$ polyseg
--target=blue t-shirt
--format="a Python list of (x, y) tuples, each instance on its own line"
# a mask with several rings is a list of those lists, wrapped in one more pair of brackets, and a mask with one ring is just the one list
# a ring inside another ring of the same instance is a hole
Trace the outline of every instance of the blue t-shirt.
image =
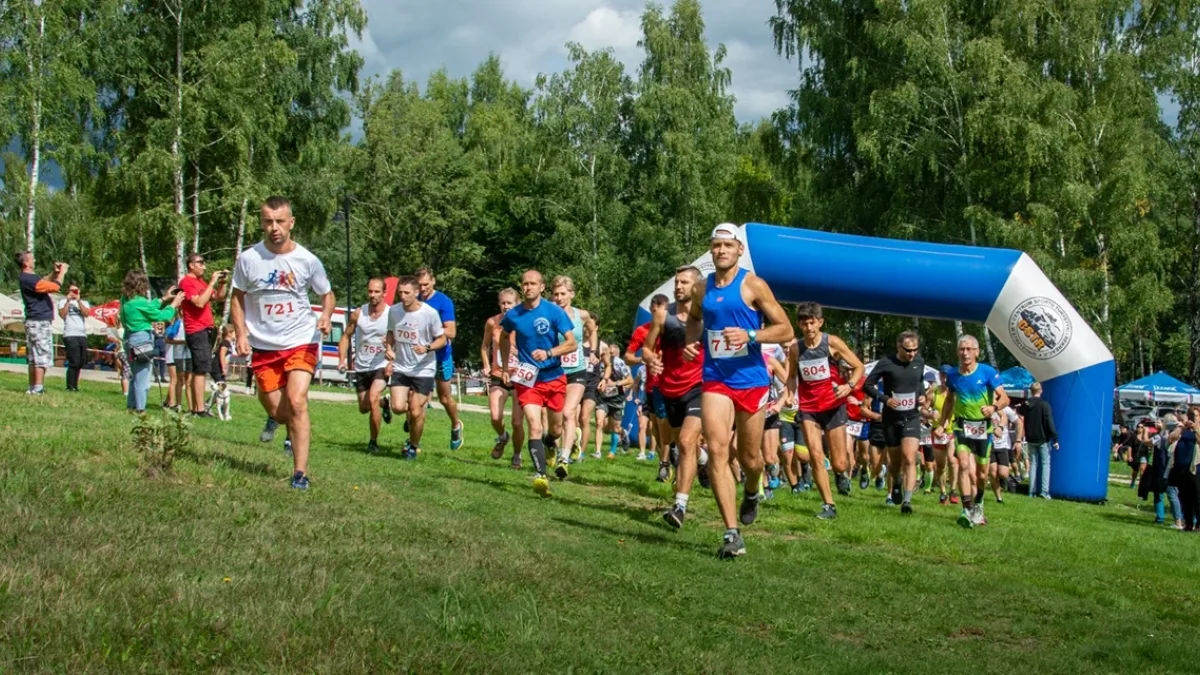
[[(440, 318), (443, 323), (456, 321), (455, 314), (455, 307), (453, 301), (447, 296), (439, 291), (435, 290), (428, 299), (422, 299), (422, 301), (437, 311)], [(452, 348), (451, 341), (447, 339), (446, 346), (436, 351), (436, 360), (439, 365), (452, 358)]]
[(974, 371), (968, 375), (961, 374), (957, 366), (944, 366), (943, 371), (947, 378), (947, 386), (955, 395), (954, 416), (959, 419), (974, 421), (982, 421), (988, 419), (982, 412), (982, 408), (993, 404), (994, 400), (992, 393), (1003, 385), (998, 372), (989, 364), (977, 363)]
[(541, 362), (536, 361), (531, 357), (532, 352), (540, 349), (548, 351), (561, 344), (561, 335), (572, 331), (573, 323), (564, 310), (550, 302), (541, 299), (534, 309), (527, 309), (524, 304), (520, 304), (507, 312), (501, 322), (501, 328), (507, 332), (514, 333), (516, 352), (520, 362), (538, 367), (537, 382), (551, 381), (565, 375), (559, 358), (555, 357)]

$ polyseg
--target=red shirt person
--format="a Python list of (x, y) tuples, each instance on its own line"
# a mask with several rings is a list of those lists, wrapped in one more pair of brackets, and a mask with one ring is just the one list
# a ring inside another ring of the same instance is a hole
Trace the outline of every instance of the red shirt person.
[(181, 309), (186, 343), (191, 353), (193, 374), (191, 382), (191, 411), (194, 416), (209, 417), (204, 408), (206, 378), (212, 369), (213, 341), (215, 330), (210, 301), (223, 299), (225, 295), (225, 284), (229, 272), (222, 270), (213, 272), (207, 284), (203, 279), (206, 268), (206, 261), (202, 255), (193, 252), (187, 259), (188, 272), (180, 281), (178, 285), (185, 299)]

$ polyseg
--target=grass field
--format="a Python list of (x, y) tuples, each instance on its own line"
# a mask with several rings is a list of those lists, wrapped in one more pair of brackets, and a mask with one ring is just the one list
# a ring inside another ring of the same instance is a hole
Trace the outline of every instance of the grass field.
[[(874, 489), (840, 500), (838, 522), (816, 521), (817, 497), (781, 494), (763, 507), (759, 522), (744, 531), (749, 555), (731, 563), (713, 557), (722, 529), (709, 491), (696, 489), (689, 523), (677, 533), (659, 519), (671, 489), (653, 481), (654, 467), (630, 459), (584, 462), (548, 501), (533, 495), (528, 474), (488, 458), (491, 434), (483, 417), (468, 415), (465, 448), (450, 453), (445, 414), (433, 409), (425, 453), (414, 463), (362, 454), (366, 423), (349, 404), (314, 404), (313, 488), (305, 494), (287, 488), (290, 459), (256, 439), (263, 417), (251, 399), (235, 398), (232, 423), (205, 420), (192, 428), (194, 449), (176, 460), (172, 476), (143, 478), (128, 440), (132, 421), (115, 386), (85, 381), (83, 394), (66, 395), (56, 379), (45, 398), (27, 399), (22, 376), (0, 374), (0, 622), (0, 672), (461, 672), (474, 673), (624, 672), (1017, 673), (1196, 673), (1200, 641), (1200, 538), (1152, 525), (1152, 512), (1126, 488), (1114, 488), (1107, 506), (1010, 498), (1005, 505), (987, 504), (990, 526), (967, 532), (954, 525), (955, 511), (920, 496), (915, 516), (903, 520)], [(396, 451), (404, 439), (398, 425), (385, 428), (384, 446)]]

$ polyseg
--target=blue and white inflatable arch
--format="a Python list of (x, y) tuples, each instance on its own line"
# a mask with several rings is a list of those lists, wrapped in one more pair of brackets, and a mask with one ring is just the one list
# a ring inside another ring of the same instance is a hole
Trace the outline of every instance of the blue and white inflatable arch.
[[(747, 250), (740, 263), (769, 283), (780, 302), (815, 301), (832, 308), (984, 323), (1044, 386), (1044, 396), (1052, 407), (1062, 449), (1052, 454), (1051, 490), (1054, 495), (1089, 501), (1106, 500), (1115, 367), (1112, 355), (1102, 341), (1028, 255), (1019, 251), (939, 244), (848, 235), (749, 223), (739, 229)], [(648, 320), (649, 299), (658, 292), (672, 297), (673, 279), (669, 279), (644, 300), (638, 310), (638, 324)], [(706, 276), (714, 269), (708, 252), (694, 263)]]

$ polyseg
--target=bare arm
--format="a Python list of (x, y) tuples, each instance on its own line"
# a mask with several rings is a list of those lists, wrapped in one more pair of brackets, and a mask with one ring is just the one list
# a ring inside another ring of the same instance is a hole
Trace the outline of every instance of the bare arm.
[(703, 317), (702, 306), (704, 295), (704, 289), (702, 285), (698, 284), (693, 290), (693, 298), (685, 327), (686, 341), (691, 346), (700, 340), (703, 328)]
[(865, 366), (853, 350), (848, 347), (840, 337), (830, 335), (829, 342), (831, 349), (837, 358), (846, 361), (851, 367), (852, 371), (848, 379), (848, 383), (852, 389), (857, 387), (858, 383), (863, 381), (865, 370)]
[(456, 336), (456, 321), (447, 321), (443, 323), (444, 333), (448, 341), (453, 341)]
[(599, 337), (597, 324), (594, 316), (589, 312), (583, 312), (584, 318), (584, 325), (585, 345), (589, 348), (591, 353), (594, 353), (598, 348)]
[(338, 342), (339, 358), (339, 369), (346, 370), (349, 361), (350, 337), (354, 332), (358, 321), (360, 317), (360, 310), (355, 309), (350, 315), (343, 333)]
[(956, 403), (956, 394), (952, 391), (948, 391), (945, 401), (944, 401), (940, 419), (938, 424), (939, 428), (948, 429), (947, 424), (953, 413)]
[(247, 327), (245, 320), (244, 306), (245, 290), (234, 289), (231, 304), (231, 319), (235, 327), (237, 334), (237, 351), (240, 356), (248, 356), (250, 352)]
[(548, 351), (550, 358), (559, 357), (565, 354), (571, 353), (577, 349), (578, 345), (573, 331), (565, 334), (565, 339), (556, 346)]
[(331, 317), (335, 307), (335, 297), (332, 290), (321, 297), (322, 314), (318, 322), (318, 328), (323, 335), (328, 335), (331, 330)]
[(68, 308), (71, 301), (65, 301), (62, 305), (58, 310), (59, 317), (65, 321), (68, 314)]
[(1009, 406), (1010, 400), (1007, 394), (1002, 387), (996, 387), (994, 391), (994, 396), (993, 407), (998, 410), (1002, 410), (1004, 408)]
[(434, 339), (427, 348), (428, 351), (435, 351), (445, 347), (449, 340), (446, 334), (444, 333)]
[(485, 323), (480, 350), (483, 373), (487, 374), (491, 371), (491, 352), (493, 340), (493, 335), (495, 324), (493, 318), (489, 318)]
[(792, 340), (794, 336), (794, 331), (783, 308), (777, 301), (768, 285), (757, 276), (750, 276), (747, 280), (753, 295), (753, 305), (765, 316), (767, 326), (761, 330), (756, 332), (756, 341), (761, 343), (778, 344), (784, 344)]
[(500, 349), (502, 362), (501, 367), (503, 377), (507, 378), (508, 370), (507, 364), (511, 362), (510, 354), (512, 341), (510, 332), (502, 330), (500, 340)]
[(788, 347), (787, 352), (786, 377), (785, 379), (787, 396), (793, 398), (797, 398), (798, 380), (798, 366), (799, 344), (795, 343)]

